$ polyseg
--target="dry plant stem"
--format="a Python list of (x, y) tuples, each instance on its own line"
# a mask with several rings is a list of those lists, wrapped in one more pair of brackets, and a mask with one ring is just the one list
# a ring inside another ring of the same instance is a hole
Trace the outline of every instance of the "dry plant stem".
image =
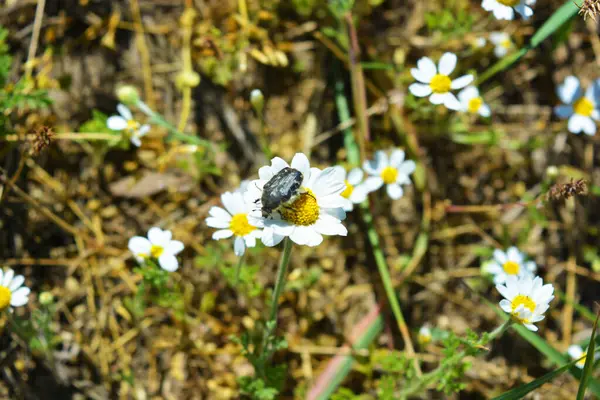
[(367, 108), (364, 77), (362, 68), (360, 64), (360, 49), (358, 41), (356, 29), (352, 20), (352, 16), (349, 12), (345, 17), (349, 38), (349, 47), (348, 51), (352, 84), (352, 91), (354, 108), (358, 125), (358, 135), (357, 141), (360, 150), (361, 162), (365, 160), (366, 156), (366, 144), (369, 139), (369, 134), (368, 117), (366, 112)]
[(144, 32), (138, 0), (130, 0), (130, 7), (135, 25), (136, 37), (136, 44), (140, 53), (140, 56), (142, 64), (142, 69), (146, 98), (150, 106), (154, 109), (155, 103), (152, 80), (152, 74), (149, 51), (145, 43)]
[(369, 209), (368, 200), (361, 205), (363, 220), (367, 226), (367, 235), (370, 242), (377, 267), (382, 280), (387, 297), (405, 345), (407, 354), (413, 359), (414, 367), (419, 377), (421, 373), (419, 364), (410, 335), (410, 333), (407, 326), (396, 295), (389, 270), (383, 251), (380, 245), (379, 237), (375, 229), (372, 216)]
[[(182, 49), (183, 71), (184, 75), (189, 75), (194, 73), (192, 65), (191, 50), (191, 42), (193, 22), (193, 9), (188, 8), (185, 12), (186, 14), (189, 9), (192, 14), (190, 18), (181, 18), (187, 21), (183, 27), (183, 40)], [(182, 102), (182, 109), (178, 126), (178, 131), (183, 131), (188, 121), (191, 110), (192, 86), (183, 83), (182, 90), (183, 97)]]
[(38, 0), (35, 15), (31, 42), (28, 50), (28, 54), (27, 61), (25, 69), (26, 77), (31, 77), (32, 67), (32, 62), (35, 57), (39, 40), (39, 37), (43, 18), (45, 5), (45, 0)]

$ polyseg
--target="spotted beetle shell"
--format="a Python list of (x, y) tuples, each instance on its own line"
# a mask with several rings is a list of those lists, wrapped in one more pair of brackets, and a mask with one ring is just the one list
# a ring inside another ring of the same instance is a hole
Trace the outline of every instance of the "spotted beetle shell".
[(288, 201), (297, 194), (303, 180), (303, 174), (299, 171), (290, 167), (286, 167), (273, 176), (264, 186), (261, 198), (262, 208), (261, 210), (263, 217), (267, 217), (280, 206)]

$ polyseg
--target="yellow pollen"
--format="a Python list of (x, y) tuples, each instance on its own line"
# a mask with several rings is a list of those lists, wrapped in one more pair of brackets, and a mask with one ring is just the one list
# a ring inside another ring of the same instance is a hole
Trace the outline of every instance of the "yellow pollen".
[(130, 134), (132, 134), (139, 129), (140, 125), (140, 123), (134, 120), (129, 120), (127, 121), (127, 125), (124, 130)]
[(594, 106), (591, 101), (584, 97), (582, 97), (575, 102), (573, 106), (574, 110), (576, 114), (588, 117), (591, 115), (594, 109)]
[(242, 213), (236, 214), (232, 217), (230, 224), (230, 230), (235, 234), (233, 235), (242, 237), (247, 235), (257, 228), (251, 225), (250, 225), (248, 221), (247, 214)]
[(496, 0), (500, 3), (506, 6), (513, 7), (517, 5), (520, 1), (521, 0)]
[(448, 76), (440, 74), (436, 74), (431, 80), (429, 84), (431, 88), (433, 93), (446, 93), (450, 90), (451, 86), (451, 80)]
[(387, 166), (389, 167), (384, 168), (380, 175), (383, 180), (385, 184), (391, 184), (396, 182), (398, 176), (398, 172), (397, 169)]
[(352, 185), (346, 180), (345, 182), (346, 186), (345, 190), (341, 193), (341, 196), (347, 199), (350, 197), (354, 189), (353, 185)]
[(509, 49), (512, 45), (512, 41), (511, 43), (510, 39), (506, 39), (501, 42), (500, 41), (500, 46), (506, 49)]
[(520, 269), (520, 265), (517, 263), (513, 261), (507, 261), (507, 262), (503, 264), (503, 269), (506, 274), (512, 275), (516, 275), (519, 273)]
[(536, 307), (536, 303), (528, 296), (522, 295), (517, 295), (512, 301), (512, 311), (514, 312), (520, 305), (524, 305), (524, 307), (528, 309), (533, 313)]
[(578, 365), (583, 367), (585, 364), (587, 356), (587, 352), (582, 355), (583, 358), (576, 363)]
[(0, 311), (4, 310), (9, 307), (11, 299), (11, 292), (7, 287), (1, 286), (0, 287)]
[(302, 226), (309, 226), (314, 224), (319, 218), (320, 209), (314, 194), (310, 189), (305, 189), (305, 192), (301, 193), (291, 204), (282, 206), (279, 211), (283, 219), (295, 225)]
[(164, 248), (161, 246), (156, 245), (152, 245), (150, 252), (151, 256), (155, 258), (159, 258), (163, 253), (164, 252)]
[(422, 345), (424, 345), (430, 343), (432, 339), (431, 335), (423, 334), (419, 333), (418, 336), (418, 342)]
[(483, 101), (481, 97), (475, 97), (471, 99), (470, 99), (468, 103), (468, 111), (471, 113), (477, 113), (482, 105)]

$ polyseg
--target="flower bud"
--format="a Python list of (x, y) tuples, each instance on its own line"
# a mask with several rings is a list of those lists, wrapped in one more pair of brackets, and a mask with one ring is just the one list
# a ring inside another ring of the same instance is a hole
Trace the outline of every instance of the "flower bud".
[(54, 296), (49, 292), (45, 291), (39, 294), (39, 301), (41, 305), (47, 306), (53, 303), (54, 301)]
[(264, 106), (264, 97), (262, 92), (258, 89), (255, 89), (251, 91), (250, 96), (250, 102), (252, 106), (256, 113), (261, 114), (263, 110)]
[(191, 88), (195, 87), (199, 84), (201, 79), (199, 74), (194, 71), (182, 71), (176, 78), (176, 85), (180, 90), (187, 87)]
[(130, 85), (123, 85), (116, 88), (116, 95), (120, 102), (126, 105), (133, 105), (137, 104), (140, 100), (139, 92), (134, 86)]

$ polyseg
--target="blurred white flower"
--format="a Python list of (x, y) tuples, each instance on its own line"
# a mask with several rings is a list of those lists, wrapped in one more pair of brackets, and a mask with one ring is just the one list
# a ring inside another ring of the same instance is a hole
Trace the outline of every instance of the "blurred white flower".
[(441, 56), (437, 69), (434, 62), (429, 57), (423, 57), (417, 61), (417, 68), (411, 68), (411, 75), (420, 83), (414, 83), (409, 86), (409, 90), (415, 97), (423, 97), (430, 96), (429, 99), (432, 104), (443, 104), (449, 109), (458, 111), (461, 107), (460, 103), (451, 90), (461, 89), (470, 84), (473, 80), (473, 75), (465, 75), (453, 80), (449, 76), (455, 68), (457, 62), (457, 58), (455, 54), (448, 52)]
[(0, 311), (3, 311), (12, 307), (24, 306), (28, 301), (28, 296), (30, 292), (29, 288), (23, 285), (25, 278), (21, 275), (14, 275), (14, 271), (10, 268), (4, 271), (0, 268)]
[[(582, 359), (580, 360), (575, 364), (578, 368), (583, 369), (585, 365), (587, 355), (587, 351), (584, 351), (581, 346), (577, 345), (571, 345), (568, 349), (568, 355), (574, 360)], [(595, 360), (596, 360), (600, 357), (600, 353), (596, 353), (594, 359)]]
[(137, 147), (141, 147), (141, 138), (147, 134), (150, 129), (150, 126), (146, 124), (142, 125), (137, 121), (133, 119), (133, 116), (129, 108), (122, 104), (118, 104), (117, 109), (120, 115), (116, 116), (112, 116), (108, 118), (107, 123), (108, 128), (112, 130), (124, 132), (130, 140), (132, 144)]
[(485, 103), (479, 93), (478, 89), (473, 86), (469, 86), (461, 91), (458, 95), (459, 100), (461, 104), (463, 111), (468, 112), (472, 114), (478, 114), (483, 117), (489, 117), (491, 113), (490, 107)]
[(543, 285), (543, 280), (539, 277), (532, 278), (531, 276), (518, 277), (514, 275), (510, 275), (507, 279), (505, 285), (496, 285), (496, 289), (500, 292), (505, 299), (500, 301), (500, 306), (505, 312), (509, 313), (514, 320), (522, 324), (533, 332), (539, 329), (533, 324), (540, 321), (545, 318), (543, 314), (548, 310), (549, 304), (554, 297), (553, 294), (554, 289), (552, 284)]
[(129, 240), (128, 247), (138, 262), (143, 263), (147, 258), (152, 258), (157, 260), (161, 268), (167, 271), (172, 272), (177, 270), (179, 266), (176, 255), (184, 249), (183, 243), (172, 239), (172, 233), (168, 230), (163, 230), (157, 227), (153, 227), (148, 232), (148, 238), (137, 236), (133, 237)]
[(494, 275), (494, 284), (501, 284), (505, 282), (509, 276), (528, 276), (533, 277), (537, 269), (535, 262), (525, 260), (525, 255), (515, 247), (510, 247), (506, 252), (498, 249), (495, 250), (493, 254), (493, 259), (487, 267), (487, 272)]
[(402, 184), (410, 184), (411, 182), (409, 175), (415, 171), (416, 165), (414, 161), (410, 160), (405, 160), (405, 154), (403, 150), (396, 149), (391, 152), (389, 159), (385, 151), (376, 151), (374, 160), (368, 160), (363, 163), (363, 168), (369, 176), (366, 180), (364, 184), (369, 192), (377, 190), (385, 184), (387, 193), (394, 200), (401, 198), (403, 194)]
[(495, 56), (499, 58), (505, 56), (508, 52), (514, 48), (514, 44), (511, 39), (509, 34), (505, 32), (492, 32), (490, 35), (490, 41), (495, 45), (494, 52)]
[(571, 133), (578, 134), (583, 132), (588, 135), (594, 135), (596, 132), (596, 121), (600, 120), (600, 114), (597, 108), (600, 103), (600, 80), (596, 80), (586, 91), (584, 94), (579, 81), (575, 76), (567, 76), (563, 84), (558, 86), (557, 91), (558, 96), (564, 104), (555, 107), (554, 112), (559, 118), (568, 119), (568, 129)]
[(344, 199), (344, 210), (348, 212), (353, 210), (355, 204), (359, 204), (366, 200), (368, 193), (367, 189), (363, 182), (364, 172), (359, 168), (355, 168), (347, 172), (342, 166), (336, 166), (335, 168), (340, 170), (344, 176), (345, 188), (341, 195)]
[(252, 206), (244, 201), (244, 197), (242, 192), (237, 191), (232, 193), (226, 192), (222, 194), (221, 200), (226, 209), (214, 205), (209, 211), (209, 217), (205, 220), (209, 227), (220, 229), (213, 233), (212, 239), (217, 240), (224, 239), (235, 236), (234, 243), (234, 251), (237, 256), (244, 255), (246, 247), (256, 247), (256, 240), (261, 237), (262, 231), (248, 221), (248, 215), (252, 210)]
[(474, 40), (473, 45), (476, 48), (484, 48), (487, 43), (486, 39), (483, 37), (479, 37)]
[[(273, 246), (277, 244), (287, 236), (294, 242), (301, 245), (318, 246), (323, 240), (323, 235), (347, 235), (347, 229), (341, 222), (346, 216), (344, 210), (345, 200), (341, 195), (345, 188), (343, 171), (332, 167), (321, 170), (317, 168), (311, 168), (308, 158), (303, 153), (297, 153), (293, 158), (290, 165), (279, 157), (272, 158), (270, 166), (264, 166), (259, 169), (259, 179), (254, 181), (249, 185), (245, 195), (246, 200), (249, 204), (253, 204), (255, 208), (250, 215), (250, 222), (263, 228), (262, 242), (267, 246)], [(277, 174), (282, 170), (289, 167), (300, 172), (302, 180), (297, 192), (268, 215), (264, 216), (262, 212), (262, 196), (265, 185)]]
[(520, 14), (526, 20), (533, 15), (533, 11), (531, 7), (536, 4), (536, 0), (482, 0), (482, 8), (487, 11), (493, 12), (494, 17), (499, 20), (513, 20), (514, 18), (515, 11)]
[(417, 339), (419, 344), (423, 346), (431, 342), (432, 340), (432, 333), (430, 327), (427, 325), (423, 325), (419, 330)]

